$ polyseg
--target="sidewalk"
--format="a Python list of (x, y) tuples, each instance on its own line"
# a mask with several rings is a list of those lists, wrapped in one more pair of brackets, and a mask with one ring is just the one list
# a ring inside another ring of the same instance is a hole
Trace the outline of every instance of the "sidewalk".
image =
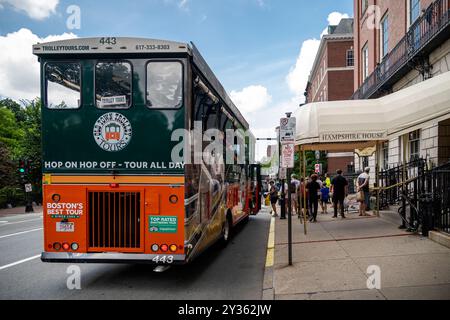
[[(26, 214), (25, 210), (25, 206), (21, 206), (17, 207), (8, 209), (0, 209), (0, 217), (5, 216), (11, 215)], [(42, 213), (42, 206), (39, 206), (33, 205), (34, 213)]]
[[(273, 238), (274, 258), (269, 258), (270, 248), (268, 255), (264, 285), (263, 299), (327, 300), (346, 299), (368, 300), (381, 299), (450, 299), (450, 250), (428, 239), (399, 230), (396, 221), (397, 215), (393, 212), (383, 212), (382, 217), (359, 218), (357, 213), (349, 213), (346, 219), (332, 219), (332, 215), (318, 215), (319, 223), (307, 225), (308, 235), (304, 235), (303, 226), (297, 217), (293, 217), (293, 266), (288, 267), (287, 220), (272, 219), (272, 227), (275, 233)], [(368, 290), (367, 285), (367, 268), (374, 265), (381, 267), (381, 290)]]

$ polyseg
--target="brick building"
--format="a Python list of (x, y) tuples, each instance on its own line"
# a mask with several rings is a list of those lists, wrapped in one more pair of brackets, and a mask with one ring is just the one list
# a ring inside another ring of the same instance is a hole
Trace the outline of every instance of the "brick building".
[[(317, 55), (311, 71), (307, 87), (305, 91), (306, 103), (343, 100), (348, 100), (352, 95), (354, 91), (354, 52), (353, 48), (354, 44), (353, 33), (353, 19), (342, 19), (338, 25), (328, 27), (328, 34), (322, 37)], [(328, 171), (334, 173), (338, 168), (347, 171), (349, 166), (353, 166), (354, 157), (352, 153), (328, 153)]]
[[(354, 55), (355, 59), (353, 99), (374, 99), (398, 91), (446, 72), (450, 71), (450, 0), (354, 0), (355, 25), (354, 30)], [(407, 128), (399, 128), (397, 132), (390, 132), (388, 140), (378, 145), (378, 160), (382, 167), (391, 167), (416, 158), (426, 158), (430, 164), (437, 165), (450, 161), (450, 119), (441, 117), (427, 123), (413, 124)], [(355, 166), (358, 171), (366, 166), (374, 166), (376, 156), (368, 157), (355, 157)]]

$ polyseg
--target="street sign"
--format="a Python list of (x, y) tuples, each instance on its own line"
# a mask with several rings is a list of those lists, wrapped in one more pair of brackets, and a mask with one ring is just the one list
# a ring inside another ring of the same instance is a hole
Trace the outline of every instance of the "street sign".
[(27, 193), (31, 193), (32, 191), (32, 184), (25, 184), (25, 192)]
[(294, 144), (295, 142), (296, 126), (296, 118), (282, 118), (280, 121), (280, 140), (281, 144)]
[(282, 145), (281, 167), (284, 168), (294, 168), (294, 163), (295, 148), (294, 144), (284, 144), (286, 145)]

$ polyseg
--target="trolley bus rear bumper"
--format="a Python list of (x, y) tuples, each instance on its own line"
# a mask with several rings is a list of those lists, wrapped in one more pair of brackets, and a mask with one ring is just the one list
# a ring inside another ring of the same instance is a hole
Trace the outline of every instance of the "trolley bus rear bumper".
[[(141, 264), (164, 265), (168, 265), (168, 261), (174, 261), (169, 265), (182, 265), (187, 263), (185, 255), (169, 255), (145, 254), (136, 254), (114, 253), (83, 253), (53, 252), (43, 252), (40, 259), (44, 262), (55, 263), (106, 263), (117, 264), (121, 263), (126, 264)], [(157, 261), (167, 261), (166, 263), (156, 262)]]

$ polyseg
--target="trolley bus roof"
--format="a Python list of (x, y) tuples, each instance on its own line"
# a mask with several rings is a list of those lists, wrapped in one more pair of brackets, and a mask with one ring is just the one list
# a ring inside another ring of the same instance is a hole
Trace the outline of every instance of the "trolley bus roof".
[(188, 44), (184, 43), (170, 41), (150, 39), (140, 38), (116, 37), (100, 37), (96, 38), (80, 38), (35, 44), (33, 47), (33, 53), (37, 55), (79, 54), (109, 54), (132, 53), (189, 53), (190, 51)]
[(123, 37), (97, 37), (93, 38), (80, 38), (50, 42), (33, 45), (33, 53), (38, 56), (77, 55), (110, 54), (114, 55), (123, 54), (148, 54), (157, 53), (161, 54), (180, 53), (184, 53), (193, 57), (193, 60), (199, 70), (207, 80), (242, 127), (247, 130), (249, 129), (249, 124), (235, 105), (200, 53), (192, 42), (189, 44), (186, 43), (152, 39)]

